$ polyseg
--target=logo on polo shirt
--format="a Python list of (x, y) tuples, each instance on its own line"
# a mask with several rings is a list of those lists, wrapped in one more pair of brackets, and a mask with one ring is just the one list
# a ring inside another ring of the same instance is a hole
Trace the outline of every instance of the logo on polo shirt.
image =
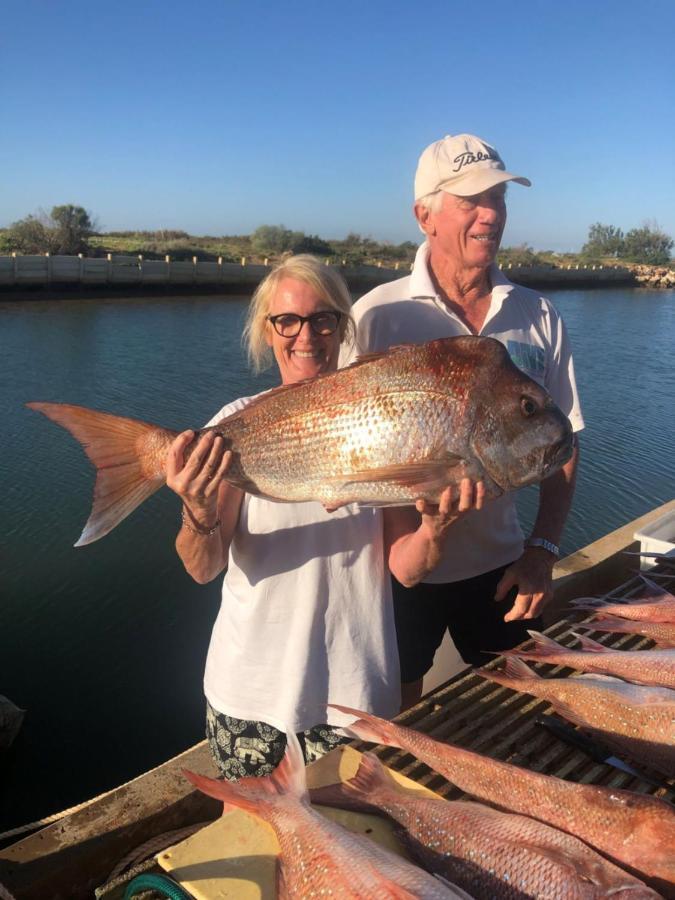
[(496, 151), (489, 152), (477, 151), (475, 153), (467, 150), (456, 157), (453, 161), (456, 165), (452, 172), (459, 172), (465, 166), (487, 160), (494, 160), (501, 163), (501, 160)]
[(511, 340), (507, 340), (506, 344), (508, 352), (512, 360), (521, 370), (534, 377), (541, 377), (545, 375), (545, 353), (543, 348), (522, 342)]

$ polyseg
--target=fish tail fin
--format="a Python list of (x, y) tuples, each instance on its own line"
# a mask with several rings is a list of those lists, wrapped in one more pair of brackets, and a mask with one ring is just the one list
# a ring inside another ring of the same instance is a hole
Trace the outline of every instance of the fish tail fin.
[(165, 465), (166, 453), (177, 432), (138, 420), (108, 414), (69, 404), (32, 402), (25, 405), (41, 413), (70, 432), (81, 444), (86, 454), (97, 470), (92, 509), (76, 547), (91, 543), (108, 533), (165, 483)]
[(202, 776), (186, 769), (182, 770), (184, 776), (197, 788), (204, 793), (224, 803), (226, 808), (240, 808), (264, 818), (265, 809), (277, 804), (282, 796), (290, 797), (294, 800), (308, 801), (303, 754), (298, 739), (294, 733), (290, 732), (286, 734), (287, 744), (285, 755), (278, 767), (269, 775), (259, 777), (249, 776), (234, 782)]
[(571, 632), (571, 635), (580, 641), (582, 650), (597, 653), (604, 653), (611, 652), (609, 648), (602, 644), (586, 636)]
[(396, 786), (379, 759), (373, 753), (364, 753), (355, 776), (349, 780), (348, 784), (361, 794), (375, 798), (378, 792), (383, 789), (390, 790)]
[(520, 681), (536, 679), (540, 677), (525, 663), (521, 660), (510, 657), (506, 659), (504, 668), (500, 670), (494, 670), (483, 668), (476, 669), (476, 673), (490, 680), (503, 685), (508, 686), (516, 681)]
[(537, 631), (531, 630), (527, 630), (536, 647), (533, 650), (525, 651), (518, 648), (500, 651), (500, 654), (508, 658), (515, 657), (533, 659), (537, 660), (556, 655), (568, 649), (563, 645)]
[(358, 719), (351, 724), (341, 726), (345, 731), (362, 740), (387, 746), (400, 747), (404, 745), (399, 742), (399, 733), (404, 731), (403, 726), (397, 726), (386, 720), (360, 710), (335, 704), (329, 704), (330, 707), (336, 709), (345, 714), (354, 716)]

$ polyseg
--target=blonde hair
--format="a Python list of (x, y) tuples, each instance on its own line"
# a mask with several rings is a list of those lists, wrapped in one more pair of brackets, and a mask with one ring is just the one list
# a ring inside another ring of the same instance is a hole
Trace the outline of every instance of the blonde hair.
[(258, 286), (251, 299), (242, 338), (252, 367), (257, 373), (269, 367), (274, 360), (273, 352), (266, 340), (266, 331), (270, 326), (266, 318), (268, 314), (273, 296), (281, 280), (285, 278), (292, 278), (309, 285), (325, 300), (329, 308), (342, 313), (339, 326), (340, 342), (353, 341), (355, 328), (351, 313), (351, 298), (344, 278), (334, 269), (310, 254), (301, 254), (293, 256), (277, 265), (263, 280)]

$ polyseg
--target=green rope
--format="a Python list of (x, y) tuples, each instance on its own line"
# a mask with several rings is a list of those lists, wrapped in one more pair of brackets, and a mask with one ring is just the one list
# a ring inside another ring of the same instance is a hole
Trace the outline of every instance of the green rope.
[(153, 890), (172, 900), (190, 900), (190, 895), (183, 890), (176, 882), (166, 876), (152, 873), (143, 873), (133, 878), (127, 887), (124, 896), (124, 900), (129, 900), (144, 891)]

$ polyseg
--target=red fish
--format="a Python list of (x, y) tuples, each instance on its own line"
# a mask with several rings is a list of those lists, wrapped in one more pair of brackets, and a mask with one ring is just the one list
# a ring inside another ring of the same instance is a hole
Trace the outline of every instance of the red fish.
[(523, 769), (435, 739), (427, 735), (358, 710), (337, 706), (342, 712), (359, 718), (347, 730), (362, 740), (400, 748), (412, 754), (465, 792), (507, 810), (531, 816), (578, 837), (616, 861), (630, 867), (644, 876), (659, 879), (665, 884), (675, 883), (675, 809), (668, 803), (651, 796), (618, 789), (575, 783)]
[(349, 781), (311, 791), (313, 802), (385, 815), (398, 824), (401, 837), (413, 856), (428, 870), (441, 875), (468, 891), (478, 900), (513, 900), (514, 896), (533, 897), (582, 897), (658, 898), (657, 894), (635, 878), (602, 857), (577, 838), (527, 816), (501, 812), (477, 802), (453, 801), (412, 792), (396, 783), (374, 754), (364, 754), (357, 775)]
[(578, 598), (570, 602), (577, 609), (585, 609), (599, 611), (602, 616), (607, 614), (638, 621), (675, 624), (675, 597), (660, 586), (644, 576), (641, 576), (645, 586), (639, 595), (623, 600), (618, 600), (594, 598)]
[(675, 649), (647, 650), (618, 650), (608, 647), (585, 636), (574, 635), (581, 643), (581, 648), (571, 649), (536, 631), (528, 632), (535, 644), (535, 648), (531, 650), (516, 649), (500, 652), (503, 656), (570, 667), (584, 672), (596, 672), (613, 676), (635, 683), (675, 689)]
[(638, 761), (643, 761), (669, 777), (675, 776), (675, 692), (666, 688), (649, 687), (631, 684), (602, 675), (585, 675), (568, 678), (541, 678), (524, 663), (516, 659), (507, 659), (505, 668), (501, 671), (484, 669), (477, 670), (483, 677), (515, 690), (527, 693), (548, 701), (558, 713), (573, 723), (596, 733), (602, 741)]
[(302, 753), (295, 735), (289, 734), (286, 754), (283, 761), (270, 776), (244, 778), (237, 782), (216, 780), (184, 770), (184, 774), (199, 790), (223, 802), (226, 808), (237, 807), (263, 819), (274, 829), (280, 846), (278, 877), (278, 897), (287, 900), (324, 896), (357, 900), (416, 900), (447, 900), (458, 897), (467, 900), (468, 895), (460, 889), (445, 883), (365, 837), (359, 836), (324, 818), (310, 806), (306, 785)]
[(604, 615), (600, 618), (595, 619), (590, 623), (583, 623), (584, 627), (590, 630), (617, 633), (638, 634), (653, 641), (661, 647), (670, 648), (675, 648), (675, 623), (636, 621), (618, 617)]

